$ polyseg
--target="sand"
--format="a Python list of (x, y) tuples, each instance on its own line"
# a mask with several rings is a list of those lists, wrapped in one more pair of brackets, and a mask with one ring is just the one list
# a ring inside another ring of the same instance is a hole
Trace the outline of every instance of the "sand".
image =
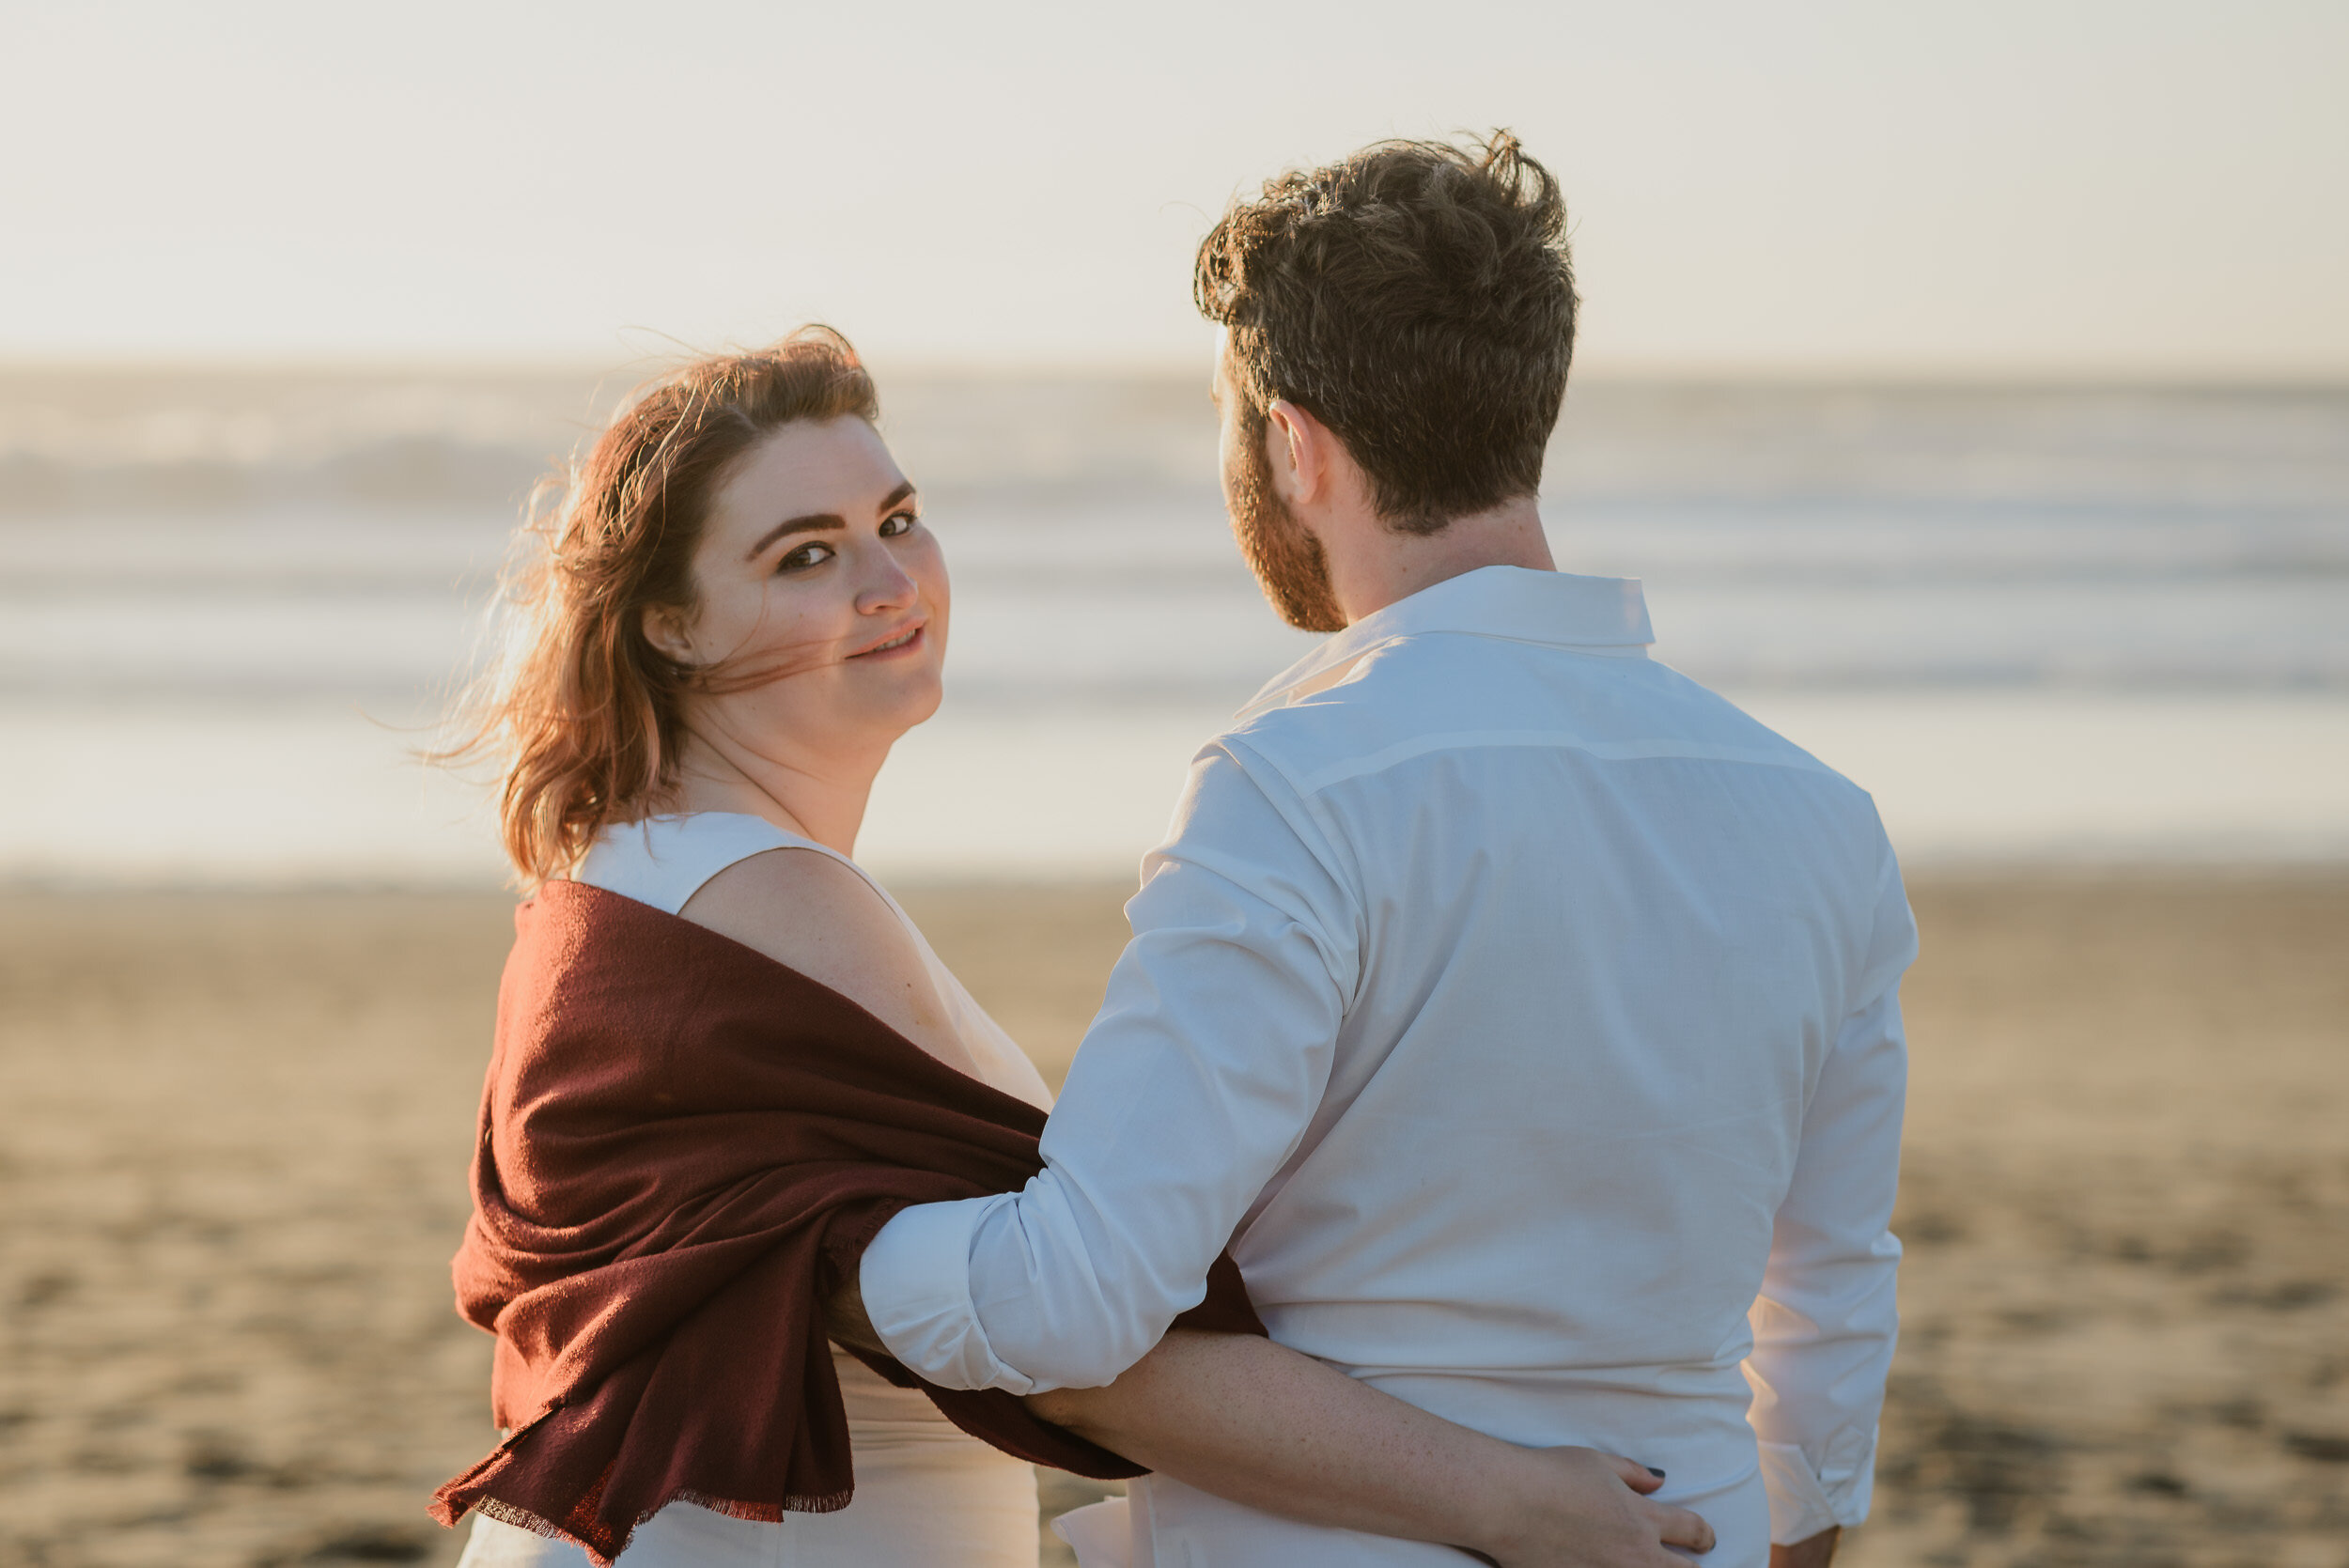
[[(422, 1518), (424, 1496), (485, 1448), (487, 1342), (452, 1316), (443, 1267), (465, 1214), (463, 1173), (508, 910), (498, 898), (405, 894), (79, 895), (0, 894), (0, 1566), (447, 1563), (459, 1542)], [(1914, 890), (1926, 948), (1907, 992), (1917, 1070), (1904, 1199), (1906, 1337), (1891, 1389), (1876, 1514), (1844, 1557), (1854, 1565), (2349, 1564), (2349, 876), (1925, 879)], [(1081, 1032), (1122, 936), (1114, 888), (957, 889), (906, 900), (981, 998), (1055, 1073)]]

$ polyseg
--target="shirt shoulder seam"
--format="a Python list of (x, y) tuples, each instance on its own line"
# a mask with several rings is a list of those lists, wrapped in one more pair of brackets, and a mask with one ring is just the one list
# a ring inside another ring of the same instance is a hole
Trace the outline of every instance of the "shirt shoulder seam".
[(1261, 751), (1254, 753), (1279, 771), (1302, 799), (1313, 799), (1339, 784), (1379, 773), (1436, 752), (1498, 749), (1573, 750), (1603, 762), (1662, 760), (1718, 761), (1813, 773), (1841, 781), (1843, 775), (1793, 747), (1783, 753), (1769, 749), (1661, 737), (1621, 741), (1596, 741), (1572, 732), (1513, 729), (1448, 732), (1416, 737), (1298, 777)]

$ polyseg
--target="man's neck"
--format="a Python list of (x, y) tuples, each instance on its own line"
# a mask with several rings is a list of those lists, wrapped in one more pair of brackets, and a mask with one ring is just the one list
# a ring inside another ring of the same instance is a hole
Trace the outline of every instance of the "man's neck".
[(1555, 564), (1534, 498), (1525, 496), (1486, 511), (1455, 519), (1438, 533), (1422, 536), (1403, 533), (1378, 522), (1340, 541), (1325, 541), (1332, 592), (1349, 625), (1442, 582), (1486, 567), (1506, 566), (1554, 572)]

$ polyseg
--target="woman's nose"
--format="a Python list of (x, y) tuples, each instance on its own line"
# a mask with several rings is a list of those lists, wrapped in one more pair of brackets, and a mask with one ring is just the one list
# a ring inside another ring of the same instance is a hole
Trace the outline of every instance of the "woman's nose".
[(858, 596), (857, 607), (861, 613), (875, 613), (910, 607), (918, 598), (918, 585), (890, 552), (880, 552)]

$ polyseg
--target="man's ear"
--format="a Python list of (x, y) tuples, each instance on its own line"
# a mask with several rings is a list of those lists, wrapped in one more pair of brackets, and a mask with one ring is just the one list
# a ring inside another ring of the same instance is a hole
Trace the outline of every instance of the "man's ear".
[(1309, 505), (1327, 490), (1334, 435), (1309, 412), (1291, 401), (1275, 399), (1267, 409), (1267, 443), (1276, 489), (1290, 505)]
[(642, 628), (644, 634), (652, 646), (678, 663), (690, 665), (694, 662), (692, 640), (682, 613), (673, 606), (647, 606), (643, 610)]

